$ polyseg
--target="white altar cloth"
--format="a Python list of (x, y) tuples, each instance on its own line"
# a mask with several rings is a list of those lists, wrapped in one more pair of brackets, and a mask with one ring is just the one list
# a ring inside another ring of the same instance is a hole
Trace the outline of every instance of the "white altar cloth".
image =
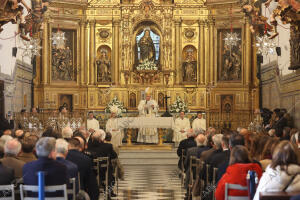
[(116, 122), (118, 127), (122, 129), (125, 128), (172, 128), (173, 130), (174, 125), (174, 121), (173, 117), (125, 117), (121, 118), (118, 118), (117, 122)]

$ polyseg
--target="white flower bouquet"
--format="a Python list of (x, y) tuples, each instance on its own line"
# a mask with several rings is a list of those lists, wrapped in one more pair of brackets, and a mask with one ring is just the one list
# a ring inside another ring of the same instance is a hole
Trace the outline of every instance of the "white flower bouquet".
[(120, 117), (121, 117), (122, 113), (126, 113), (127, 111), (127, 110), (124, 106), (122, 102), (119, 101), (117, 97), (114, 97), (111, 102), (108, 103), (105, 109), (105, 113), (111, 113), (111, 111), (116, 112), (117, 116)]
[(190, 112), (190, 110), (188, 110), (188, 108), (184, 101), (178, 96), (177, 95), (176, 100), (173, 104), (171, 104), (170, 108), (170, 112), (173, 113), (178, 113), (182, 112), (182, 111), (186, 113)]

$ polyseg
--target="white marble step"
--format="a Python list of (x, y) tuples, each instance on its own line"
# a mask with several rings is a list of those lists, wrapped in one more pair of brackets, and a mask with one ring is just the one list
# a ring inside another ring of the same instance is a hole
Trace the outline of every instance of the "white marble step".
[(176, 149), (172, 150), (121, 150), (119, 156), (120, 162), (124, 165), (176, 165), (178, 162), (178, 157), (176, 153)]

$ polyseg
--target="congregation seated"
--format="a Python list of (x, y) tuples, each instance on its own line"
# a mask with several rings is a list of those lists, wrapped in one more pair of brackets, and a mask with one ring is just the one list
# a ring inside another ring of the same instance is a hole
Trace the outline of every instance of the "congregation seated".
[(300, 192), (300, 168), (298, 159), (297, 150), (294, 145), (289, 142), (285, 140), (280, 142), (276, 147), (272, 155), (272, 162), (268, 166), (259, 183), (253, 200), (259, 200), (259, 192)]
[(192, 128), (187, 132), (186, 136), (187, 138), (182, 140), (179, 144), (177, 151), (177, 154), (179, 158), (178, 165), (178, 167), (180, 170), (185, 170), (183, 169), (182, 169), (181, 162), (185, 162), (185, 160), (182, 160), (182, 153), (184, 149), (184, 155), (186, 155), (187, 149), (191, 148), (192, 147), (196, 147), (197, 145), (196, 141), (195, 140), (195, 133)]
[[(225, 185), (226, 183), (233, 184), (237, 184), (243, 186), (247, 186), (247, 181), (246, 177), (248, 173), (249, 170), (254, 171), (255, 171), (258, 177), (259, 180), (262, 175), (262, 170), (260, 166), (256, 163), (252, 163), (247, 148), (241, 145), (236, 145), (232, 150), (230, 155), (230, 159), (228, 169), (227, 167), (226, 172), (222, 177), (218, 183), (216, 190), (215, 195), (216, 200), (224, 200), (225, 198)], [(248, 191), (234, 190), (230, 190), (229, 193), (230, 196), (248, 196)]]
[(21, 151), (21, 143), (16, 139), (11, 139), (6, 142), (4, 146), (4, 157), (0, 160), (4, 166), (14, 169), (14, 174), (16, 179), (21, 178), (22, 176), (22, 169), (25, 163), (25, 162), (17, 158), (17, 157)]
[(36, 152), (38, 159), (35, 161), (30, 162), (25, 164), (23, 168), (23, 180), (25, 185), (38, 185), (38, 172), (42, 171), (45, 172), (45, 186), (56, 185), (61, 185), (66, 184), (69, 182), (67, 174), (67, 167), (59, 162), (56, 161), (55, 150), (56, 140), (52, 137), (41, 137), (36, 144)]
[(22, 150), (20, 154), (18, 155), (18, 159), (19, 159), (25, 162), (26, 163), (31, 162), (36, 160), (36, 157), (34, 151), (35, 145), (38, 139), (36, 136), (32, 135), (32, 136), (25, 137), (21, 142), (22, 146)]
[(25, 133), (22, 129), (18, 129), (14, 131), (13, 136), (13, 137), (18, 139), (21, 140), (24, 138)]
[(219, 168), (224, 161), (224, 159), (225, 157), (225, 160), (229, 160), (230, 156), (229, 143), (229, 139), (230, 135), (228, 134), (224, 135), (223, 134), (221, 141), (221, 147), (219, 151), (218, 150), (216, 151), (208, 158), (206, 162), (212, 166), (212, 167)]
[(99, 190), (96, 178), (96, 176), (93, 170), (93, 165), (92, 161), (90, 157), (83, 153), (84, 148), (84, 144), (81, 143), (79, 137), (74, 137), (68, 140), (69, 146), (69, 150), (66, 159), (77, 165), (79, 173), (80, 187), (80, 189), (82, 189), (88, 193), (90, 197), (91, 200), (98, 200), (99, 196)]

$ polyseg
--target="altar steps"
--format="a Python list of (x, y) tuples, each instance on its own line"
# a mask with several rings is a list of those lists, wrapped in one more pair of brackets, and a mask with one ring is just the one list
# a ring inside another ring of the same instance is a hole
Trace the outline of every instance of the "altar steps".
[(119, 158), (122, 164), (125, 165), (177, 165), (178, 161), (178, 157), (176, 151), (176, 149), (166, 150), (159, 150), (147, 149), (139, 150), (121, 149), (120, 151)]

